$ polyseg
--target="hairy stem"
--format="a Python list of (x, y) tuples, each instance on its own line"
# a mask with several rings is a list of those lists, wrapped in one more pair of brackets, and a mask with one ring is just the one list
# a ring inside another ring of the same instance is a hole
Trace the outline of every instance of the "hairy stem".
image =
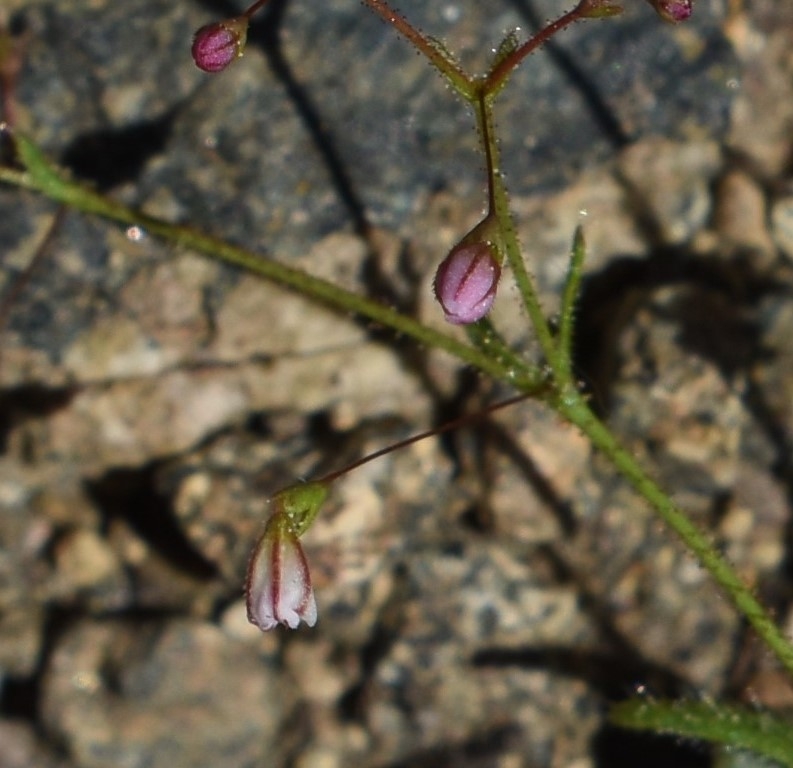
[(408, 22), (402, 15), (383, 0), (363, 0), (369, 7), (415, 46), (451, 84), (466, 100), (471, 101), (474, 94), (474, 88), (472, 80), (457, 63), (436, 44)]
[(526, 57), (544, 44), (557, 33), (582, 19), (612, 16), (622, 11), (620, 7), (608, 0), (582, 0), (576, 7), (549, 24), (504, 58), (489, 72), (484, 82), (484, 91), (489, 94), (495, 94), (503, 88), (512, 72), (524, 61)]
[(489, 189), (493, 207), (492, 213), (497, 219), (499, 226), (499, 251), (505, 255), (522, 298), (525, 309), (528, 315), (547, 362), (555, 361), (558, 355), (556, 344), (540, 303), (533, 281), (526, 268), (516, 234), (509, 207), (508, 195), (501, 172), (499, 150), (494, 130), (493, 109), (493, 98), (481, 92), (475, 104), (478, 128), (485, 148)]
[(744, 616), (789, 673), (793, 676), (793, 646), (752, 592), (707, 537), (652, 479), (630, 453), (622, 446), (604, 424), (598, 420), (586, 404), (581, 396), (573, 392), (569, 392), (558, 400), (555, 407), (560, 414), (581, 429), (598, 449), (603, 452), (624, 477), (628, 480), (639, 495), (647, 501), (666, 525), (674, 531), (727, 595), (738, 612)]
[(574, 333), (576, 303), (578, 299), (583, 270), (583, 266), (586, 250), (583, 229), (579, 226), (576, 231), (567, 274), (562, 293), (558, 334), (558, 346), (560, 354), (559, 362), (563, 367), (562, 375), (565, 380), (571, 380), (572, 374), (573, 337)]
[(422, 345), (443, 350), (495, 378), (513, 384), (522, 390), (535, 391), (542, 383), (536, 370), (513, 359), (508, 366), (451, 336), (431, 328), (389, 307), (335, 285), (327, 281), (204, 233), (191, 227), (176, 225), (140, 212), (116, 202), (62, 176), (27, 139), (17, 134), (16, 143), (20, 158), (27, 168), (26, 172), (0, 166), (0, 181), (39, 191), (54, 200), (86, 213), (94, 214), (123, 224), (140, 226), (151, 233), (175, 244), (254, 273), (265, 279), (342, 311), (360, 315), (413, 339)]

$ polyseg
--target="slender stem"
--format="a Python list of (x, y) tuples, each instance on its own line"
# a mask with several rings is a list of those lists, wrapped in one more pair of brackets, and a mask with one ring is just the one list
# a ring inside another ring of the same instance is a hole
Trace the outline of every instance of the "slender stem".
[(29, 170), (24, 172), (0, 166), (0, 180), (44, 193), (52, 199), (80, 210), (122, 223), (140, 226), (156, 236), (232, 265), (255, 273), (265, 279), (319, 301), (338, 310), (358, 314), (411, 338), (423, 345), (444, 350), (496, 379), (509, 383), (519, 389), (535, 390), (538, 384), (536, 369), (513, 359), (508, 366), (451, 336), (431, 328), (391, 308), (304, 272), (186, 226), (172, 224), (120, 204), (63, 177), (46, 160), (37, 148), (20, 135), (16, 135), (18, 154)]
[(511, 216), (506, 188), (501, 172), (499, 150), (495, 136), (492, 106), (493, 98), (481, 92), (475, 104), (479, 130), (486, 148), (488, 182), (492, 195), (493, 212), (499, 222), (499, 250), (503, 252), (511, 269), (525, 308), (547, 361), (555, 361), (558, 353), (553, 335), (547, 322), (532, 280), (525, 266)]
[(250, 7), (245, 10), (242, 16), (249, 19), (262, 7), (270, 0), (256, 0)]
[(504, 58), (489, 72), (485, 81), (485, 90), (489, 93), (497, 92), (503, 87), (514, 69), (531, 53), (547, 42), (555, 34), (582, 18), (580, 5), (549, 24)]
[(475, 106), (477, 123), (485, 157), (488, 195), (488, 216), (496, 216), (496, 187), (495, 178), (500, 175), (500, 161), (496, 136), (494, 130), (494, 124), (487, 103), (484, 89), (480, 89)]
[(748, 587), (705, 535), (671, 499), (659, 487), (633, 457), (617, 440), (604, 424), (598, 420), (578, 393), (568, 392), (555, 403), (556, 410), (564, 417), (580, 428), (598, 449), (602, 451), (641, 496), (652, 506), (659, 516), (679, 537), (726, 593), (739, 613), (746, 618), (789, 673), (793, 674), (793, 647), (773, 620)]
[[(515, 367), (519, 370), (528, 365), (518, 352), (512, 349), (493, 325), (488, 316), (465, 327), (467, 335), (472, 344), (489, 356), (498, 360), (507, 367)], [(538, 367), (535, 374), (539, 389), (544, 387), (549, 378)]]
[(456, 61), (436, 43), (410, 24), (402, 15), (390, 6), (383, 0), (362, 0), (370, 8), (408, 40), (444, 75), (455, 89), (468, 101), (472, 101), (475, 95), (474, 83), (467, 73), (462, 69)]
[(481, 420), (492, 413), (522, 401), (530, 397), (534, 393), (524, 393), (491, 405), (473, 414), (467, 414), (435, 428), (421, 432), (410, 437), (387, 446), (363, 457), (341, 469), (328, 474), (312, 482), (326, 485), (363, 465), (392, 452), (403, 448), (427, 438), (448, 432), (475, 421)]
[(488, 74), (484, 82), (485, 93), (494, 94), (503, 88), (511, 74), (527, 56), (536, 50), (556, 34), (567, 27), (580, 20), (590, 18), (602, 18), (615, 15), (621, 12), (621, 8), (610, 0), (580, 0), (577, 6), (546, 26), (501, 60), (497, 64)]

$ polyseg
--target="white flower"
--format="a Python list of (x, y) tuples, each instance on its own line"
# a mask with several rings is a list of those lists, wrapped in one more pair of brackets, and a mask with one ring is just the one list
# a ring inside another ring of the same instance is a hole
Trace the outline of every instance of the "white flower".
[(263, 535), (254, 551), (249, 564), (246, 583), (247, 613), (249, 621), (264, 631), (271, 630), (280, 623), (292, 629), (297, 628), (301, 620), (309, 626), (314, 626), (317, 620), (317, 607), (312, 587), (308, 564), (298, 538), (293, 529), (287, 516), (277, 512), (268, 522)]

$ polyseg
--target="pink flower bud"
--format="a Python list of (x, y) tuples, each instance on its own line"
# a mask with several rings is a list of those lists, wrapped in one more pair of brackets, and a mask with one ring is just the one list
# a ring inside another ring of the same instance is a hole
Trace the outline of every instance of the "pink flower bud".
[(483, 241), (457, 245), (443, 261), (437, 271), (434, 283), (435, 294), (444, 311), (446, 320), (453, 324), (468, 324), (478, 321), (488, 313), (494, 301), (501, 270), (490, 245)]
[(249, 621), (264, 631), (271, 630), (280, 623), (292, 629), (296, 629), (302, 619), (309, 626), (314, 626), (317, 620), (317, 607), (312, 587), (308, 564), (298, 538), (293, 529), (287, 516), (277, 511), (267, 523), (264, 533), (253, 553), (248, 568), (246, 584), (247, 612)]
[(194, 36), (191, 51), (195, 64), (204, 71), (212, 73), (222, 71), (236, 58), (242, 55), (246, 39), (248, 23), (247, 17), (242, 16), (210, 24), (199, 29)]
[(684, 21), (690, 17), (693, 11), (693, 0), (648, 0), (660, 16), (666, 21), (674, 23)]

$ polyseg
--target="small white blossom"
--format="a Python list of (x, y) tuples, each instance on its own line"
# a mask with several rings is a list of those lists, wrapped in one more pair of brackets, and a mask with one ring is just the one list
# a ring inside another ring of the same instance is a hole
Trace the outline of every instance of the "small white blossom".
[(296, 629), (302, 619), (308, 626), (314, 626), (317, 620), (317, 609), (308, 564), (298, 538), (286, 516), (277, 512), (268, 522), (263, 535), (254, 551), (249, 564), (246, 585), (247, 613), (249, 621), (264, 631), (271, 630), (280, 623), (292, 629)]

